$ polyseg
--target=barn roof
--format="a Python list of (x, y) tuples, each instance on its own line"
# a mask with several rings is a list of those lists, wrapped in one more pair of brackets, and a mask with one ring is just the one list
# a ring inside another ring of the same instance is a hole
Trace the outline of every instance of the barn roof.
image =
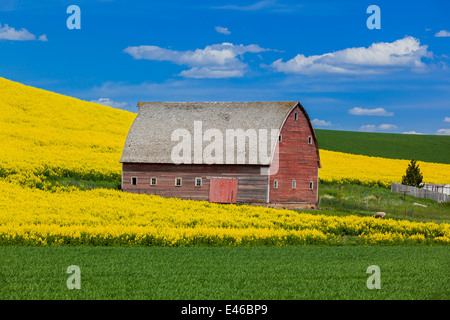
[[(128, 134), (120, 162), (139, 163), (174, 163), (172, 157), (172, 150), (178, 144), (180, 140), (172, 141), (172, 133), (178, 129), (187, 129), (191, 134), (193, 146), (194, 142), (194, 121), (201, 121), (203, 134), (207, 129), (217, 129), (223, 133), (223, 141), (225, 145), (226, 129), (241, 129), (245, 131), (249, 129), (257, 130), (266, 129), (268, 133), (267, 138), (270, 138), (270, 129), (277, 129), (281, 131), (284, 122), (292, 109), (298, 105), (310, 123), (309, 117), (303, 107), (296, 101), (291, 102), (142, 102), (138, 104), (139, 112)], [(237, 158), (237, 152), (234, 152), (234, 164), (246, 164), (269, 165), (270, 161), (268, 163), (258, 157), (257, 163), (240, 163)], [(267, 140), (267, 148), (273, 156), (277, 136)], [(194, 147), (191, 147), (192, 163), (199, 163), (194, 161)], [(248, 156), (251, 151), (247, 142), (245, 151)], [(202, 150), (212, 142), (203, 142)], [(223, 153), (224, 163), (226, 155), (224, 149)], [(314, 140), (317, 147), (317, 141), (314, 134)], [(314, 130), (310, 124), (313, 134)], [(205, 163), (204, 158), (201, 163)]]

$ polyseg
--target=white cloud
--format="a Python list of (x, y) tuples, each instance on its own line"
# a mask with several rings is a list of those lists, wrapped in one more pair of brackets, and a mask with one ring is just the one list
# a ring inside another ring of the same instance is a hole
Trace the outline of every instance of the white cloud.
[(368, 125), (364, 125), (359, 128), (360, 131), (385, 131), (394, 130), (398, 128), (396, 125), (390, 124), (382, 124), (377, 126), (375, 125), (370, 124)]
[(450, 135), (450, 129), (441, 129), (437, 130), (436, 134), (441, 135)]
[(315, 119), (311, 121), (314, 126), (323, 126), (325, 127), (332, 126), (332, 122), (323, 120)]
[(206, 46), (204, 49), (197, 49), (194, 51), (180, 51), (162, 48), (155, 46), (143, 46), (127, 47), (124, 51), (132, 56), (136, 59), (143, 59), (159, 61), (169, 61), (181, 65), (185, 65), (191, 68), (180, 73), (179, 75), (189, 78), (219, 78), (242, 77), (246, 70), (247, 64), (243, 62), (243, 55), (248, 52), (253, 53), (263, 52), (268, 50), (254, 44), (248, 45), (235, 45), (231, 43), (223, 43)]
[(442, 30), (440, 31), (433, 36), (437, 37), (450, 37), (450, 32), (445, 30)]
[[(239, 5), (231, 4), (227, 4), (222, 6), (216, 7), (212, 7), (212, 9), (220, 9), (242, 11), (250, 11), (254, 12), (261, 11), (277, 12), (282, 13), (297, 11), (304, 6), (297, 4), (291, 4), (293, 3), (287, 4), (281, 3), (276, 0), (261, 0), (263, 1), (258, 1), (251, 4)], [(235, 1), (238, 2), (240, 1)]]
[(218, 26), (217, 27), (216, 25), (215, 30), (219, 33), (227, 35), (231, 34), (231, 32), (227, 29), (229, 28)]
[(16, 28), (10, 27), (6, 24), (2, 27), (0, 23), (0, 39), (4, 40), (23, 41), (35, 40), (36, 39), (35, 35), (31, 34), (30, 32), (23, 28), (19, 30), (14, 29)]
[(45, 34), (41, 35), (38, 39), (40, 41), (47, 42), (48, 40), (47, 36), (45, 35), (47, 34)]
[[(4, 23), (3, 28), (0, 22), (0, 40), (22, 41), (31, 41), (36, 40), (36, 36), (24, 28), (17, 30), (16, 29), (5, 24)], [(47, 37), (44, 33), (44, 35), (42, 35), (37, 39), (40, 41), (48, 41)]]
[(228, 70), (226, 68), (222, 69), (215, 67), (216, 68), (202, 67), (194, 67), (187, 70), (182, 71), (179, 75), (187, 78), (201, 79), (206, 78), (217, 78), (215, 79), (224, 78), (236, 78), (243, 77), (245, 72), (244, 69)]
[(409, 36), (402, 39), (397, 40), (391, 43), (385, 42), (374, 43), (367, 48), (363, 47), (349, 48), (333, 52), (320, 55), (304, 56), (303, 54), (299, 54), (292, 59), (285, 62), (281, 59), (274, 61), (271, 65), (274, 69), (280, 72), (298, 74), (352, 74), (385, 73), (401, 69), (411, 69), (415, 71), (424, 70), (426, 66), (420, 59), (424, 57), (431, 57), (432, 53), (428, 51), (426, 45), (420, 45), (419, 40)]
[(403, 134), (408, 134), (419, 135), (423, 135), (423, 133), (421, 133), (414, 131), (409, 131), (407, 132), (403, 132)]
[(392, 124), (382, 124), (378, 126), (378, 129), (381, 130), (392, 130), (397, 129), (397, 126)]
[(450, 117), (445, 117), (443, 121), (446, 122), (450, 123)]
[(393, 112), (389, 112), (383, 108), (379, 108), (367, 109), (358, 107), (354, 107), (347, 112), (352, 115), (363, 116), (393, 116), (394, 114)]
[(376, 131), (376, 125), (363, 125), (358, 129), (361, 131)]
[(108, 98), (100, 98), (96, 100), (91, 100), (91, 102), (92, 102), (115, 108), (122, 109), (127, 106), (127, 103), (123, 102), (117, 102), (112, 100)]
[(219, 7), (214, 7), (217, 9), (226, 9), (230, 10), (247, 11), (252, 11), (264, 9), (272, 7), (275, 3), (277, 1), (273, 0), (263, 0), (250, 5), (243, 6), (235, 5), (226, 5)]

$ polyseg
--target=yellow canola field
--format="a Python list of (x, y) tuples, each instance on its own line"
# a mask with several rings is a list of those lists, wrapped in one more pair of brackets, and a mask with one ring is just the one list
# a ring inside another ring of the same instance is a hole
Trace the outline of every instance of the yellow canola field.
[[(152, 245), (175, 246), (208, 245), (220, 246), (325, 244), (336, 245), (345, 243), (380, 244), (450, 244), (449, 224), (422, 223), (358, 217), (354, 216), (344, 217), (305, 214), (292, 211), (243, 206), (225, 205), (141, 195), (126, 194), (119, 191), (101, 189), (84, 191), (74, 188), (51, 188), (52, 192), (40, 190), (49, 177), (73, 177), (91, 179), (120, 179), (121, 167), (119, 161), (127, 133), (136, 115), (130, 112), (115, 109), (26, 86), (0, 78), (0, 245)], [(321, 179), (345, 181), (356, 180), (366, 183), (380, 181), (384, 184), (400, 180), (408, 161), (366, 157), (321, 150), (322, 168), (319, 173)], [(449, 182), (450, 166), (419, 162), (427, 182)]]
[[(0, 149), (2, 153), (0, 159), (0, 177), (6, 177), (7, 181), (20, 183), (27, 186), (34, 186), (50, 174), (57, 176), (68, 175), (82, 177), (96, 176), (101, 179), (110, 178), (120, 179), (121, 167), (119, 161), (127, 134), (136, 114), (38, 89), (0, 78)], [(320, 155), (323, 168), (319, 170), (319, 178), (325, 181), (358, 181), (368, 184), (375, 182), (387, 186), (392, 182), (400, 182), (408, 164), (408, 160), (397, 160), (356, 155), (320, 150)], [(419, 162), (420, 167), (424, 174), (425, 182), (446, 183), (450, 182), (450, 165)]]
[(0, 181), (0, 245), (113, 245), (136, 246), (140, 245), (161, 246), (192, 246), (196, 245), (225, 246), (267, 245), (272, 246), (313, 244), (339, 245), (347, 243), (368, 244), (450, 244), (450, 224), (423, 223), (388, 219), (382, 220), (371, 217), (315, 215), (288, 210), (279, 210), (260, 207), (213, 204), (205, 201), (194, 201), (162, 198), (158, 196), (151, 196), (123, 193), (119, 191), (100, 189), (89, 191), (51, 192), (21, 187), (15, 184)]
[(119, 161), (127, 134), (136, 114), (89, 102), (31, 87), (0, 78), (0, 169), (9, 173), (40, 173), (46, 168), (68, 170), (82, 175), (93, 172), (105, 175), (120, 175), (120, 165)]
[[(320, 150), (322, 169), (319, 169), (319, 176), (321, 180), (330, 182), (334, 181), (339, 182), (360, 182), (363, 184), (377, 184), (389, 187), (392, 182), (400, 183), (403, 176), (410, 161), (406, 160), (391, 159), (343, 153), (324, 150)], [(424, 177), (424, 182), (431, 183), (444, 184), (450, 182), (450, 165), (446, 164), (432, 163), (417, 161), (420, 169)]]

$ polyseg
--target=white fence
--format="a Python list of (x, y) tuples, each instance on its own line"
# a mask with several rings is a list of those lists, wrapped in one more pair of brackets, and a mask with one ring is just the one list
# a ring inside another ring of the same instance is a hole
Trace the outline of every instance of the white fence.
[(408, 195), (420, 198), (427, 199), (431, 199), (437, 201), (441, 201), (443, 202), (450, 201), (450, 196), (447, 195), (443, 193), (434, 191), (428, 190), (425, 188), (418, 188), (410, 186), (408, 186), (398, 183), (392, 183), (391, 186), (391, 192), (396, 193), (401, 193), (401, 194), (405, 193)]
[(450, 185), (438, 184), (425, 183), (423, 188), (430, 191), (434, 191), (436, 192), (443, 193), (450, 196)]

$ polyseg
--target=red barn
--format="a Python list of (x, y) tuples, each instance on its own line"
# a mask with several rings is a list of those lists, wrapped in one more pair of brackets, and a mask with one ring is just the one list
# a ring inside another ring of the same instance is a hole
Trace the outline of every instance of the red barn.
[(238, 203), (261, 204), (275, 207), (296, 208), (315, 207), (318, 199), (318, 170), (321, 166), (317, 141), (311, 122), (300, 102), (150, 102), (138, 104), (139, 112), (128, 134), (121, 159), (122, 167), (122, 190), (127, 192), (159, 195), (165, 197), (175, 197), (183, 199), (205, 200), (221, 203)]

